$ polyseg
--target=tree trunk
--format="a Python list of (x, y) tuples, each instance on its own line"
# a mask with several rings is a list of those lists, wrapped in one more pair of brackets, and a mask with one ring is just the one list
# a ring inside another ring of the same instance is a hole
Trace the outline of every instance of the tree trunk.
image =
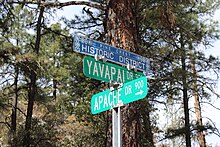
[(142, 112), (143, 125), (141, 131), (142, 129), (142, 135), (141, 137), (142, 141), (141, 139), (142, 145), (140, 146), (145, 146), (150, 147), (154, 146), (153, 138), (152, 127), (150, 119), (150, 105), (148, 101), (147, 105), (147, 109), (145, 104), (144, 106), (143, 103), (144, 102), (138, 102), (141, 107), (140, 109), (143, 109), (141, 110)]
[(14, 88), (15, 96), (13, 100), (12, 107), (11, 122), (10, 138), (10, 144), (12, 147), (16, 147), (17, 146), (17, 142), (15, 136), (16, 136), (16, 132), (17, 122), (16, 124), (17, 116), (17, 110), (18, 94), (18, 77), (19, 71), (17, 65), (15, 65), (15, 79), (14, 83), (15, 89)]
[[(54, 75), (53, 78), (53, 97), (56, 101), (57, 97), (57, 84), (56, 75)], [(56, 66), (56, 59), (55, 55), (56, 57), (55, 52), (53, 56), (55, 56), (53, 58), (55, 68)]]
[(24, 145), (25, 147), (29, 147), (31, 143), (31, 127), (32, 119), (33, 109), (34, 101), (36, 93), (36, 82), (37, 78), (36, 78), (37, 76), (35, 72), (35, 71), (32, 70), (31, 72), (30, 79), (30, 84), (28, 92), (28, 102), (27, 113), (25, 127)]
[(106, 111), (106, 134), (105, 147), (112, 147), (112, 124), (111, 119), (112, 121), (112, 115), (111, 111)]
[[(105, 31), (107, 32), (108, 42), (110, 44), (117, 47), (122, 48), (128, 51), (135, 52), (137, 49), (137, 41), (138, 35), (137, 20), (139, 1), (140, 0), (109, 0), (109, 2), (107, 8), (107, 17), (105, 27)], [(141, 145), (141, 129), (140, 116), (138, 112), (138, 108), (139, 106), (137, 102), (135, 102), (130, 104), (126, 104), (122, 110), (122, 146), (125, 147), (140, 147)], [(111, 142), (111, 138), (108, 138), (108, 142)], [(154, 139), (149, 139), (152, 140)]]
[(187, 91), (187, 83), (186, 66), (186, 51), (184, 47), (182, 35), (181, 36), (181, 47), (182, 51), (181, 55), (182, 71), (182, 76), (183, 92), (183, 99), (184, 107), (185, 123), (185, 133), (186, 147), (191, 147), (191, 140), (190, 133), (191, 135), (190, 130), (189, 111), (188, 100), (189, 102)]
[(192, 89), (193, 89), (194, 102), (196, 117), (197, 133), (197, 137), (200, 147), (206, 147), (205, 135), (199, 128), (203, 126), (202, 119), (201, 110), (200, 101), (198, 96), (197, 81), (197, 74), (195, 66), (195, 58), (193, 56), (193, 48), (191, 43), (190, 46), (190, 57), (192, 72), (192, 80), (193, 82), (192, 87), (193, 85)]
[[(36, 68), (33, 68), (30, 71), (30, 81), (28, 93), (28, 102), (27, 113), (25, 127), (25, 134), (23, 142), (23, 146), (28, 147), (31, 145), (31, 127), (32, 119), (33, 109), (34, 101), (36, 96), (37, 88), (36, 84), (37, 78), (37, 74), (36, 69), (37, 69), (37, 65), (36, 64)], [(43, 20), (44, 7), (40, 7), (40, 10), (37, 23), (37, 33), (35, 45), (34, 52), (38, 55), (40, 47), (41, 33), (42, 20)], [(34, 62), (33, 64), (35, 64)]]

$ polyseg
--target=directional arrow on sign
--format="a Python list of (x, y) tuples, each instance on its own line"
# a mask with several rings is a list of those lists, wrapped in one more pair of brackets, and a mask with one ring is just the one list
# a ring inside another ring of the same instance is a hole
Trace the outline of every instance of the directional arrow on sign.
[(97, 94), (93, 95), (91, 101), (91, 108), (92, 114), (96, 114), (110, 109), (117, 105), (118, 103), (122, 102), (123, 104), (127, 104), (131, 102), (139, 100), (143, 98), (147, 95), (148, 89), (147, 85), (147, 81), (146, 77), (142, 77), (126, 83), (120, 88), (115, 90), (110, 90), (110, 89)]
[(135, 93), (135, 95), (142, 95), (144, 91), (143, 90), (139, 90), (141, 91)]

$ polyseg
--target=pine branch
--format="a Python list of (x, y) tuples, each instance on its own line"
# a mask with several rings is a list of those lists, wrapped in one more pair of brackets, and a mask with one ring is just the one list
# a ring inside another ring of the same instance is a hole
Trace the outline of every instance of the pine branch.
[[(66, 35), (61, 33), (61, 32), (54, 30), (53, 30), (50, 28), (46, 26), (42, 26), (43, 28), (49, 32), (51, 32), (57, 35), (59, 35), (63, 37), (67, 40), (68, 39), (72, 39), (72, 37)], [(45, 32), (40, 35), (44, 35), (48, 33), (46, 32)]]
[(208, 104), (214, 108), (218, 110), (220, 110), (220, 108), (219, 108), (211, 103), (209, 102), (202, 101), (201, 103), (206, 104)]
[(42, 2), (36, 1), (29, 0), (25, 1), (10, 1), (7, 3), (12, 4), (23, 4), (21, 5), (30, 4), (34, 4), (39, 5), (45, 7), (49, 7), (47, 8), (54, 7), (61, 8), (66, 6), (77, 5), (84, 5), (95, 8), (101, 10), (105, 11), (106, 9), (107, 8), (103, 6), (96, 3), (89, 2), (85, 1), (76, 1), (62, 2), (64, 3), (60, 2)]
[(26, 117), (28, 115), (26, 115), (24, 111), (23, 113), (23, 109), (22, 111), (19, 107), (13, 107), (15, 106), (10, 103), (7, 105), (14, 108), (17, 110)]
[(11, 125), (9, 124), (7, 120), (9, 117), (6, 116), (5, 119), (5, 121), (1, 121), (0, 124), (4, 124), (9, 130), (11, 129)]
[(0, 124), (2, 124), (6, 125), (7, 128), (10, 129), (10, 124), (7, 122), (0, 122)]
[(212, 124), (210, 125), (214, 128), (211, 129), (212, 133), (220, 137), (220, 133), (218, 129), (215, 124), (215, 122), (214, 122), (208, 117), (202, 117), (209, 120)]

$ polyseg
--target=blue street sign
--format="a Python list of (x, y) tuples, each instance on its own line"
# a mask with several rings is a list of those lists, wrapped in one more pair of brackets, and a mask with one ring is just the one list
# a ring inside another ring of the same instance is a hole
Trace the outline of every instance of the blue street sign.
[(122, 65), (127, 66), (128, 64), (134, 66), (139, 70), (148, 73), (150, 70), (150, 63), (149, 59), (134, 53), (108, 45), (107, 44), (92, 40), (88, 38), (81, 36), (74, 35), (74, 45), (73, 50), (77, 52), (92, 56), (99, 55), (103, 56), (109, 61)]

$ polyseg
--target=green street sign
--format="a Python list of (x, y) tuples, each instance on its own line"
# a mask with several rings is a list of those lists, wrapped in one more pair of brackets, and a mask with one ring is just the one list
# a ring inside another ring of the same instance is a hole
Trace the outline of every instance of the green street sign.
[(86, 56), (83, 61), (83, 71), (85, 76), (95, 79), (107, 82), (113, 81), (121, 83), (125, 83), (141, 77), (145, 75), (141, 72), (136, 72), (132, 70), (128, 70), (127, 68), (114, 64), (107, 62), (104, 63), (100, 61), (96, 61), (94, 58), (87, 56)]
[(148, 89), (147, 85), (147, 81), (146, 77), (142, 77), (126, 83), (122, 85), (122, 87), (115, 90), (110, 90), (110, 89), (97, 94), (93, 95), (91, 101), (91, 108), (92, 114), (95, 114), (108, 110), (112, 108), (116, 105), (121, 102), (124, 104), (127, 104), (131, 102), (139, 100), (143, 98), (147, 95)]

